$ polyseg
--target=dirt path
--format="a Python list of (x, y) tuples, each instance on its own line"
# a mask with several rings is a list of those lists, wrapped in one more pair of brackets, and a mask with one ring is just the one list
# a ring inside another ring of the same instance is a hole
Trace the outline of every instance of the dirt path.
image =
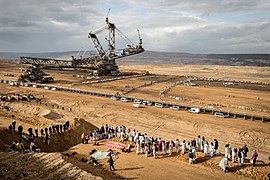
[[(116, 173), (126, 178), (131, 179), (168, 179), (168, 177), (174, 179), (242, 179), (247, 179), (252, 178), (257, 179), (261, 179), (265, 178), (269, 170), (269, 165), (262, 162), (258, 162), (257, 167), (253, 168), (250, 164), (245, 166), (244, 168), (241, 167), (236, 163), (229, 162), (230, 169), (230, 173), (224, 173), (219, 169), (218, 164), (221, 159), (222, 159), (222, 155), (207, 158), (203, 157), (203, 153), (197, 152), (197, 164), (189, 165), (188, 162), (187, 154), (183, 155), (178, 155), (174, 153), (172, 156), (162, 156), (160, 151), (158, 153), (159, 155), (157, 159), (154, 159), (151, 154), (150, 157), (145, 157), (144, 154), (136, 155), (133, 148), (131, 153), (124, 153), (120, 152), (117, 156), (115, 162)], [(98, 150), (106, 150), (105, 142), (110, 140), (103, 140), (99, 142), (101, 146), (93, 146), (93, 142), (90, 142), (90, 144), (79, 144), (71, 148), (70, 151), (79, 153), (89, 157), (89, 151), (95, 148)], [(100, 161), (106, 169), (110, 169), (106, 159)], [(116, 139), (112, 139), (112, 141), (117, 141)]]

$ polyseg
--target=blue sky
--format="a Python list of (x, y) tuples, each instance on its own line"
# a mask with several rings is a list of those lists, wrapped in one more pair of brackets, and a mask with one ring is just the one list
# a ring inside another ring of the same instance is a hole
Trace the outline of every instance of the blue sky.
[[(270, 45), (270, 0), (228, 0), (224, 1), (214, 0), (203, 0), (199, 1), (195, 0), (138, 0), (134, 1), (126, 0), (106, 0), (102, 1), (92, 0), (79, 0), (75, 1), (69, 0), (23, 0), (19, 1), (15, 0), (0, 0), (0, 51), (19, 52), (38, 52), (65, 51), (85, 49), (94, 49), (92, 42), (87, 36), (89, 32), (100, 28), (105, 25), (104, 21), (109, 8), (111, 8), (109, 19), (128, 37), (136, 43), (138, 43), (137, 29), (139, 29), (143, 40), (143, 45), (146, 50), (197, 53), (269, 53)], [(126, 46), (125, 42), (118, 36), (116, 44), (118, 48), (122, 48)], [(105, 40), (105, 33), (99, 35), (100, 40), (104, 46)]]

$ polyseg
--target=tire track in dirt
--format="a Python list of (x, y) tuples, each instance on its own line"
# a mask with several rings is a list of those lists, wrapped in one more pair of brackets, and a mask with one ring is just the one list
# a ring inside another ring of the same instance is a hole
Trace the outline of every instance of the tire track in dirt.
[(247, 145), (256, 149), (259, 150), (266, 147), (266, 146), (268, 142), (268, 137), (267, 137), (260, 132), (256, 132), (251, 130), (244, 130), (239, 132), (239, 136), (242, 142)]

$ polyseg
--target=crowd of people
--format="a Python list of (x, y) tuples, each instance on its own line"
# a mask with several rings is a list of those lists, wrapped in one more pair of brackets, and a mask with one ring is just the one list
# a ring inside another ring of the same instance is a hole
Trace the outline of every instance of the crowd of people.
[[(109, 139), (114, 137), (118, 137), (122, 143), (127, 140), (131, 143), (135, 143), (135, 150), (137, 155), (142, 154), (146, 157), (153, 156), (154, 158), (158, 158), (158, 156), (168, 156), (184, 154), (188, 154), (189, 165), (196, 163), (196, 152), (202, 152), (204, 157), (211, 157), (220, 154), (219, 150), (220, 148), (219, 143), (217, 139), (215, 139), (211, 142), (206, 140), (204, 136), (199, 136), (190, 140), (183, 140), (181, 141), (178, 139), (168, 141), (161, 138), (149, 137), (146, 133), (142, 133), (134, 129), (127, 129), (124, 125), (113, 127), (106, 124), (106, 125), (86, 133), (82, 133), (81, 138), (83, 144), (87, 144), (89, 140), (97, 141), (103, 139)], [(232, 148), (228, 143), (225, 147), (225, 156), (220, 162), (220, 166), (224, 172), (228, 172), (228, 161), (232, 161), (234, 163), (239, 162), (241, 167), (243, 166), (249, 150), (245, 144), (242, 148)], [(258, 154), (255, 150), (252, 155), (251, 160), (254, 167), (255, 165)], [(130, 144), (126, 148), (122, 150), (126, 152), (130, 152)], [(161, 153), (156, 153), (159, 151)]]
[[(69, 128), (70, 124), (68, 120), (63, 124), (61, 123), (52, 124), (51, 126), (42, 127), (38, 129), (37, 126), (34, 130), (31, 126), (27, 129), (28, 133), (28, 137), (25, 135), (24, 128), (20, 123), (17, 128), (19, 136), (22, 137), (18, 140), (15, 140), (12, 144), (10, 148), (8, 148), (8, 151), (16, 151), (14, 150), (21, 152), (40, 152), (40, 149), (35, 143), (37, 139), (41, 139), (42, 144), (46, 144), (49, 145), (50, 143), (50, 139), (52, 134), (58, 133), (62, 133), (66, 132)], [(15, 133), (16, 129), (16, 120), (14, 119), (9, 125), (8, 127), (10, 134)], [(23, 141), (29, 142), (30, 144), (29, 149), (24, 146)]]
[[(142, 154), (146, 157), (153, 156), (154, 158), (158, 158), (158, 156), (167, 156), (178, 155), (187, 153), (189, 164), (194, 164), (196, 161), (196, 152), (202, 152), (205, 157), (211, 157), (219, 154), (219, 143), (217, 139), (213, 139), (213, 142), (208, 142), (204, 136), (199, 136), (190, 140), (181, 140), (177, 139), (168, 141), (161, 138), (149, 137), (146, 133), (142, 133), (134, 129), (128, 129), (123, 125), (114, 127), (107, 125), (102, 126), (86, 133), (82, 133), (81, 138), (83, 144), (88, 144), (90, 140), (95, 141), (95, 145), (98, 145), (98, 140), (105, 139), (110, 139), (115, 137), (119, 137), (121, 143), (127, 140), (130, 142), (125, 149), (121, 150), (124, 152), (131, 152), (131, 144), (135, 144), (135, 150), (137, 155)], [(39, 152), (40, 150), (35, 143), (38, 138), (42, 140), (42, 144), (50, 145), (50, 135), (57, 133), (65, 133), (70, 127), (69, 121), (66, 121), (64, 124), (60, 123), (53, 124), (49, 126), (34, 129), (30, 127), (27, 129), (29, 135), (28, 139), (25, 135), (23, 126), (20, 123), (17, 128), (21, 139), (14, 141), (9, 149), (16, 150), (20, 152)], [(225, 144), (225, 153), (224, 158), (220, 161), (219, 165), (224, 172), (228, 172), (228, 161), (232, 161), (234, 163), (239, 162), (240, 166), (243, 166), (249, 150), (245, 144), (242, 148), (232, 148), (229, 144)], [(10, 124), (8, 128), (11, 134), (16, 132), (16, 120), (13, 120)], [(253, 166), (255, 166), (258, 155), (255, 149), (250, 159)], [(23, 140), (30, 143), (29, 149), (24, 146)]]
[[(228, 172), (228, 161), (230, 160), (234, 163), (239, 162), (241, 167), (243, 166), (245, 161), (247, 157), (247, 152), (248, 154), (249, 150), (246, 144), (241, 148), (233, 148), (228, 144), (226, 144), (225, 147), (225, 154), (224, 158), (220, 161), (219, 165), (224, 172)], [(255, 165), (257, 160), (258, 154), (256, 150), (254, 150), (250, 159), (250, 163), (251, 161), (253, 168)]]

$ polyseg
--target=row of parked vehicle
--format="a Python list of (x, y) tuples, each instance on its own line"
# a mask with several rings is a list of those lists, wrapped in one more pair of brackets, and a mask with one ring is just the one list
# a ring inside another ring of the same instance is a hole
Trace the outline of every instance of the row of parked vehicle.
[[(133, 106), (136, 107), (140, 107), (140, 105), (151, 106), (154, 104), (152, 102), (147, 100), (143, 100), (135, 99), (133, 102)], [(118, 97), (114, 96), (112, 96), (111, 99), (114, 100), (120, 100), (122, 102), (129, 102), (131, 101), (127, 98), (123, 97), (119, 99)]]
[[(153, 103), (152, 101), (146, 100), (134, 99), (133, 102), (133, 107), (139, 108), (140, 107), (143, 105), (146, 106), (150, 106), (154, 105), (156, 107), (162, 108), (166, 106), (162, 103), (157, 103), (159, 102)], [(122, 102), (131, 102), (131, 100), (129, 100), (129, 99), (125, 97), (121, 97), (121, 98), (116, 96), (112, 96), (111, 99), (114, 100), (120, 100)], [(200, 113), (200, 109), (198, 108), (191, 108), (187, 110), (189, 111), (188, 112), (192, 113), (196, 113), (196, 114)], [(220, 112), (216, 112), (215, 111), (214, 116), (224, 118), (229, 116), (223, 115), (225, 114)], [(174, 105), (175, 106), (171, 106), (170, 109), (175, 110), (180, 110), (180, 106)]]

